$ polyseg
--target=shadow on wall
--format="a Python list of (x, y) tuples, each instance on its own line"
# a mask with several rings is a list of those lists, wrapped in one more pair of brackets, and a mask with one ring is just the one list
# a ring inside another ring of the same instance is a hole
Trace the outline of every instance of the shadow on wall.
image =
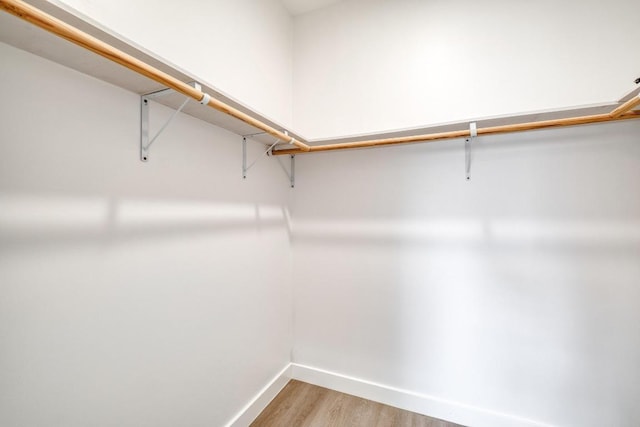
[[(369, 380), (505, 413), (569, 425), (571, 419), (559, 419), (569, 403), (584, 413), (596, 399), (607, 408), (599, 421), (606, 423), (613, 413), (635, 414), (630, 397), (637, 394), (637, 372), (629, 372), (640, 352), (640, 341), (636, 340), (637, 309), (640, 243), (640, 221), (572, 220), (524, 218), (433, 218), (421, 220), (294, 220), (293, 241), (304, 263), (299, 269), (313, 269), (314, 276), (306, 275), (298, 306), (304, 362)], [(317, 260), (323, 253), (328, 270), (305, 264), (304, 257)], [(307, 346), (321, 355), (317, 357), (307, 352)], [(332, 310), (331, 320), (321, 313)], [(333, 351), (341, 355), (326, 356)], [(329, 361), (336, 356), (342, 361)]]
[(472, 182), (464, 181), (464, 149), (460, 141), (317, 156), (300, 159), (299, 187), (306, 190), (296, 194), (292, 238), (295, 256), (296, 306), (296, 337), (295, 362), (475, 408), (558, 425), (600, 426), (605, 425), (636, 426), (640, 415), (635, 401), (640, 392), (640, 343), (638, 305), (640, 298), (640, 207), (637, 195), (638, 169), (638, 122), (478, 138), (473, 150)]
[(94, 196), (63, 196), (48, 194), (0, 194), (0, 239), (3, 243), (0, 247), (10, 245), (55, 244), (74, 243), (143, 238), (165, 238), (187, 234), (249, 232), (259, 233), (264, 230), (284, 227), (289, 230), (289, 213), (287, 207), (273, 204), (227, 203), (196, 201), (151, 199), (113, 198)]
[(323, 220), (296, 220), (293, 229), (293, 240), (300, 243), (316, 241), (334, 245), (353, 244), (367, 245), (371, 244), (432, 245), (472, 245), (498, 244), (513, 248), (518, 246), (590, 248), (640, 246), (640, 221), (594, 221), (523, 219), (460, 219), (395, 220)]

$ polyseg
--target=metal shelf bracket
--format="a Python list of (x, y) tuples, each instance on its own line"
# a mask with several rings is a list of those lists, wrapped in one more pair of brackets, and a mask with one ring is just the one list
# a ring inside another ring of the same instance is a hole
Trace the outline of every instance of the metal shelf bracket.
[(475, 121), (470, 124), (470, 136), (465, 139), (465, 161), (466, 179), (468, 182), (471, 178), (471, 145), (474, 140), (477, 136), (477, 125)]
[(280, 157), (277, 157), (278, 162), (281, 167), (288, 178), (290, 183), (290, 188), (295, 188), (295, 155), (290, 155), (290, 165), (289, 170), (288, 172), (285, 166), (281, 160)]
[[(160, 128), (153, 137), (149, 138), (149, 112), (150, 106), (149, 101), (159, 97), (165, 96), (176, 92), (172, 89), (167, 88), (150, 93), (141, 95), (140, 104), (141, 109), (140, 124), (140, 161), (147, 162), (149, 158), (149, 150), (151, 146), (175, 118), (184, 108), (190, 100), (188, 97), (172, 114)], [(196, 82), (191, 82), (190, 85), (199, 90), (201, 90), (201, 85)]]
[(266, 156), (270, 155), (273, 147), (281, 141), (278, 139), (271, 145), (267, 149), (264, 153), (255, 159), (251, 164), (247, 166), (247, 152), (246, 148), (247, 140), (247, 136), (243, 136), (242, 149), (242, 167), (243, 179), (246, 179), (247, 173), (253, 166)]
[[(255, 136), (262, 135), (265, 133), (263, 132), (260, 133), (244, 135), (242, 141), (242, 173), (243, 179), (247, 179), (247, 173), (254, 165), (267, 156), (272, 156), (272, 150), (281, 141), (278, 139), (270, 145), (266, 145), (268, 148), (258, 157), (247, 166), (247, 140)], [(278, 162), (278, 163), (285, 173), (289, 181), (291, 188), (295, 188), (295, 156), (290, 154), (290, 166), (288, 171), (279, 157), (275, 156)], [(282, 132), (288, 135), (286, 129)]]
[[(262, 135), (265, 133), (263, 132), (254, 134), (246, 135), (242, 136), (242, 179), (247, 179), (247, 172), (261, 160), (268, 156), (271, 156), (272, 149), (281, 141), (277, 138), (274, 143), (270, 145), (268, 145), (266, 151), (256, 158), (251, 164), (247, 165), (247, 139), (258, 135)], [(295, 163), (294, 156), (291, 156), (291, 166), (290, 168), (291, 172), (288, 172), (278, 157), (278, 162), (284, 171), (291, 184), (291, 188), (293, 188), (295, 184), (295, 178), (294, 171)], [(289, 135), (285, 129), (285, 135)]]

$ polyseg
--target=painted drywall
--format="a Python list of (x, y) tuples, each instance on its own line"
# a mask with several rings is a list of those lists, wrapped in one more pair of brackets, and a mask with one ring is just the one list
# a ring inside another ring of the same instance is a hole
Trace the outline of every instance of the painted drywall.
[[(451, 420), (467, 425), (637, 426), (640, 422), (636, 401), (640, 393), (640, 315), (640, 223), (638, 122), (482, 138), (474, 155), (471, 183), (464, 180), (464, 152), (462, 141), (298, 157), (293, 234), (295, 301), (295, 346), (293, 360), (303, 378), (347, 391), (394, 399), (393, 403), (426, 410), (441, 407)], [(351, 0), (296, 17), (294, 27), (294, 127), (311, 138), (331, 137), (453, 121), (614, 101), (632, 89), (640, 71), (640, 61), (633, 42), (640, 5), (637, 1), (525, 2), (487, 1)]]
[(323, 8), (342, 0), (281, 0), (284, 5), (287, 9), (293, 16), (311, 12), (312, 11)]
[(207, 1), (185, 0), (180, 2), (132, 0), (106, 1), (76, 0), (51, 0), (56, 4), (60, 5), (79, 15), (136, 44), (184, 70), (264, 115), (289, 128), (292, 122), (292, 20), (289, 13), (279, 0), (211, 0)]
[(408, 0), (348, 0), (295, 18), (294, 29), (294, 127), (312, 139), (387, 130), (484, 117), (616, 101), (634, 87), (634, 80), (640, 76), (640, 57), (633, 42), (640, 34), (636, 19), (640, 12), (640, 3), (635, 0), (538, 1)]
[[(241, 176), (241, 138), (188, 116), (179, 115), (154, 144), (148, 164), (139, 161), (139, 96), (0, 43), (0, 93), (0, 334), (0, 426), (221, 426), (228, 422), (289, 363), (292, 333), (291, 311), (292, 299), (290, 252), (286, 210), (290, 191), (287, 177), (273, 161), (256, 164), (245, 182)], [(155, 132), (172, 111), (156, 104), (151, 107), (151, 129)], [(262, 146), (249, 145), (251, 160), (263, 150)]]
[(471, 182), (465, 181), (463, 141), (454, 141), (381, 149), (297, 156), (297, 187), (292, 208), (295, 298), (295, 346), (293, 360), (307, 372), (319, 372), (329, 386), (345, 387), (344, 379), (328, 372), (380, 385), (387, 390), (405, 390), (408, 401), (427, 395), (424, 406), (447, 403), (452, 420), (473, 426), (528, 425), (524, 420), (559, 426), (610, 426), (629, 427), (640, 425), (640, 366), (640, 199), (637, 195), (640, 178), (640, 121), (478, 138), (474, 145)]

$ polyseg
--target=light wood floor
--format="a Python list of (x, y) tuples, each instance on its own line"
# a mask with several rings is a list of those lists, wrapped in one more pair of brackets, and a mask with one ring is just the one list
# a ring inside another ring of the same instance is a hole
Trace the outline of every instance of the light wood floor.
[(393, 427), (462, 427), (455, 424), (417, 414), (364, 399), (298, 381), (293, 379), (285, 387), (250, 426), (253, 427)]

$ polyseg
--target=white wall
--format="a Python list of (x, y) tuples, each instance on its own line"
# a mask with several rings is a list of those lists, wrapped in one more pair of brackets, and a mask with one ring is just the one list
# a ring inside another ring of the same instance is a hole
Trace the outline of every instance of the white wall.
[[(529, 425), (525, 420), (561, 426), (639, 426), (640, 360), (640, 224), (638, 122), (482, 138), (475, 155), (471, 182), (464, 181), (464, 152), (461, 141), (364, 151), (298, 156), (294, 206), (295, 362), (307, 378), (322, 379), (323, 384), (376, 396), (374, 382), (399, 395), (395, 403), (430, 413), (445, 416), (466, 426)], [(633, 80), (640, 76), (640, 58), (633, 43), (640, 6), (637, 1), (595, 2), (420, 1), (348, 0), (294, 19), (294, 125), (301, 133), (317, 138), (417, 126), (479, 117), (614, 101), (633, 88)]]
[[(242, 181), (240, 137), (181, 114), (152, 147), (150, 161), (144, 165), (139, 160), (139, 97), (135, 95), (0, 43), (0, 93), (0, 343), (0, 426), (220, 426), (227, 422), (290, 361), (292, 293), (289, 238), (284, 214), (290, 191), (286, 177), (274, 163), (265, 162), (255, 165), (247, 181)], [(171, 112), (158, 105), (152, 105), (152, 129), (156, 129)], [(251, 146), (250, 156), (257, 155), (262, 146)]]
[(497, 115), (615, 101), (632, 88), (634, 79), (640, 76), (640, 59), (633, 41), (640, 35), (636, 17), (640, 14), (640, 2), (633, 0), (606, 2), (595, 0), (578, 1), (434, 0), (346, 0), (330, 7), (296, 17), (294, 35), (294, 126), (307, 137), (317, 138), (418, 126)]
[[(423, 408), (448, 402), (450, 419), (469, 426), (529, 425), (511, 416), (559, 426), (609, 426), (630, 427), (640, 425), (640, 366), (640, 200), (637, 196), (640, 179), (639, 121), (479, 138), (474, 154), (471, 182), (464, 181), (464, 143), (457, 141), (381, 149), (298, 156), (293, 231), (295, 302), (295, 363), (407, 391), (397, 403), (427, 394)], [(330, 386), (342, 383), (336, 376), (325, 381)]]
[[(640, 392), (639, 296), (640, 204), (635, 195), (639, 176), (638, 122), (485, 138), (474, 156), (473, 181), (464, 182), (461, 142), (298, 157), (295, 209), (295, 362), (496, 412), (559, 425), (638, 425), (640, 417), (635, 401)], [(138, 96), (2, 45), (0, 136), (0, 386), (0, 424), (5, 425), (172, 425), (223, 425), (290, 360), (292, 299), (289, 237), (284, 213), (290, 192), (281, 170), (271, 162), (257, 165), (246, 183), (239, 178), (240, 149), (237, 136), (181, 115), (153, 147), (149, 164), (138, 161)], [(351, 0), (296, 20), (296, 128), (316, 137), (611, 100), (627, 90), (640, 65), (630, 51), (638, 5), (629, 0), (606, 8), (593, 0), (570, 10), (568, 3), (490, 3)], [(191, 2), (178, 9), (170, 2), (126, 2), (127, 14), (116, 9), (125, 3), (69, 0), (65, 3), (285, 124), (290, 120), (290, 17), (275, 1)], [(154, 124), (170, 112), (154, 105)]]
[(52, 2), (70, 8), (172, 63), (205, 81), (244, 104), (285, 126), (290, 126), (292, 122), (292, 42), (293, 26), (291, 17), (279, 0), (207, 0), (183, 0), (179, 4), (173, 1), (118, 0), (104, 1), (80, 0), (53, 0)]

